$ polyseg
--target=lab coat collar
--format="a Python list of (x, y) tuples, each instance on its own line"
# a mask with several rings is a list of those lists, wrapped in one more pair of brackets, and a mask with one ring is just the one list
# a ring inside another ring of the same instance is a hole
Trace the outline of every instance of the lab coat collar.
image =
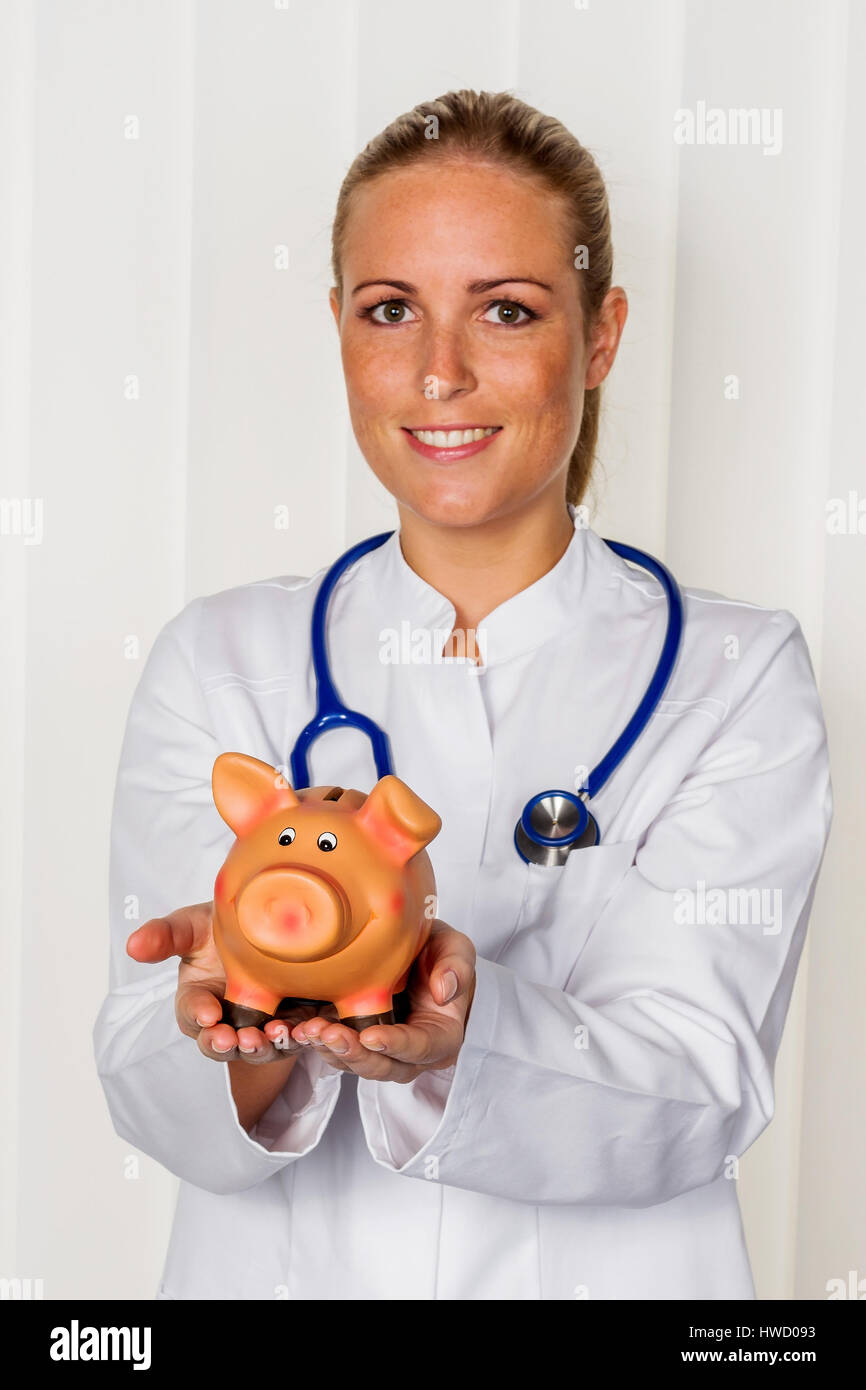
[[(567, 505), (575, 530), (567, 549), (550, 571), (493, 609), (480, 623), (476, 635), (486, 667), (501, 664), (536, 648), (561, 634), (579, 621), (588, 568), (588, 554), (593, 541), (606, 548), (584, 522), (575, 505)], [(470, 657), (442, 658), (441, 651), (456, 622), (456, 606), (412, 569), (402, 553), (399, 527), (381, 547), (365, 556), (357, 567), (373, 587), (381, 629), (392, 629), (398, 641), (404, 644), (416, 641), (419, 629), (434, 632), (431, 649), (434, 661), (475, 665)]]

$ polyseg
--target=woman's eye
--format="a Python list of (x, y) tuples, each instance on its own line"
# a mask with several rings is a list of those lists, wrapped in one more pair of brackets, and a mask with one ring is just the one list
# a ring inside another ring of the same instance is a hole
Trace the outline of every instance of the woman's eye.
[(286, 828), (281, 833), (279, 837), (279, 845), (288, 845), (292, 843), (295, 837), (295, 830), (292, 828)]
[[(537, 315), (518, 302), (503, 300), (489, 306), (487, 313), (495, 313), (497, 317), (493, 320), (487, 320), (509, 325), (528, 321)], [(520, 314), (524, 315), (523, 319), (518, 318)]]
[(334, 850), (337, 844), (337, 837), (331, 832), (324, 832), (318, 837), (317, 844), (322, 851), (330, 851)]
[(411, 313), (408, 306), (403, 300), (393, 299), (381, 302), (367, 311), (368, 316), (378, 323), (395, 324), (412, 321), (405, 316)]

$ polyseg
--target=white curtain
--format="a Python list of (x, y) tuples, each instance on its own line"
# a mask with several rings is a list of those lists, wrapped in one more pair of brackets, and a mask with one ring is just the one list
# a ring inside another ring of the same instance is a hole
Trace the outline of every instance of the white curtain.
[[(863, 1005), (866, 974), (863, 720), (866, 515), (864, 351), (866, 208), (863, 167), (866, 6), (845, 0), (440, 0), (431, 8), (381, 0), (6, 0), (0, 8), (0, 603), (2, 610), (0, 895), (4, 1041), (0, 1276), (41, 1279), (45, 1297), (152, 1297), (170, 1224), (175, 1180), (113, 1135), (91, 1057), (90, 1029), (106, 985), (108, 835), (114, 774), (128, 702), (155, 632), (192, 596), (267, 575), (311, 573), (356, 539), (394, 524), (395, 512), (350, 437), (335, 331), (327, 305), (330, 224), (340, 180), (358, 148), (396, 114), (454, 87), (508, 89), (563, 120), (595, 154), (609, 183), (617, 273), (632, 308), (606, 395), (592, 525), (666, 557), (682, 583), (795, 612), (806, 633), (823, 696), (834, 760), (835, 821), (777, 1072), (777, 1116), (743, 1161), (739, 1187), (760, 1298), (826, 1298), (828, 1280), (866, 1277)], [(767, 139), (698, 143), (707, 111), (762, 110)], [(677, 143), (681, 112), (695, 117), (695, 143)]]

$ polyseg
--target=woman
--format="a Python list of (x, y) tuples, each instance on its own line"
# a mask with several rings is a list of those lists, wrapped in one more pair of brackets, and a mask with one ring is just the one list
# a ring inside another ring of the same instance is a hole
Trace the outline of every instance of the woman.
[[(161, 1298), (515, 1299), (754, 1298), (736, 1194), (737, 1159), (765, 1128), (773, 1112), (772, 1074), (832, 812), (825, 732), (805, 641), (793, 615), (686, 589), (684, 637), (671, 682), (644, 733), (592, 803), (603, 839), (547, 868), (516, 853), (513, 828), (529, 797), (546, 787), (576, 788), (623, 729), (650, 680), (666, 631), (667, 605), (657, 580), (621, 560), (582, 520), (599, 419), (599, 391), (616, 355), (628, 308), (623, 290), (611, 287), (612, 255), (606, 194), (596, 163), (561, 124), (505, 94), (454, 92), (398, 118), (357, 157), (341, 189), (334, 229), (332, 310), (338, 327), (353, 428), (367, 462), (398, 504), (399, 531), (348, 569), (331, 600), (328, 643), (337, 689), (389, 732), (397, 774), (443, 818), (430, 852), (439, 890), (436, 929), (411, 978), (407, 1020), (352, 1032), (327, 1011), (292, 1017), (290, 1052), (276, 1048), (282, 1024), (236, 1030), (220, 1021), (223, 980), (211, 939), (211, 885), (233, 838), (214, 808), (209, 777), (217, 754), (235, 749), (280, 767), (314, 708), (309, 619), (321, 576), (262, 581), (192, 601), (159, 635), (132, 703), (118, 775), (112, 853), (113, 977), (95, 1032), (98, 1064), (117, 1132), (183, 1178)], [(337, 730), (314, 745), (311, 782), (369, 789), (375, 779), (368, 743), (354, 730)], [(428, 661), (384, 659), (387, 641), (407, 628), (437, 638)], [(130, 894), (147, 921), (126, 940)]]

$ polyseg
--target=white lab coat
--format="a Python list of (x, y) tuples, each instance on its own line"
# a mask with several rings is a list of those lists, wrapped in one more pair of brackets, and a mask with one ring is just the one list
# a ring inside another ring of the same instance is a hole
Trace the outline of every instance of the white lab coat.
[[(389, 731), (396, 773), (442, 816), (443, 828), (429, 849), (437, 880), (439, 917), (472, 937), (478, 952), (476, 996), (457, 1064), (404, 1084), (358, 1080), (305, 1049), (284, 1089), (248, 1135), (238, 1123), (227, 1067), (206, 1059), (175, 1024), (176, 961), (148, 967), (129, 960), (123, 945), (138, 922), (207, 897), (233, 837), (213, 806), (209, 779), (216, 755), (233, 749), (282, 766), (315, 705), (309, 636), (312, 606), (322, 575), (269, 579), (193, 600), (158, 634), (131, 704), (115, 792), (111, 867), (112, 981), (93, 1032), (98, 1068), (117, 1133), (182, 1179), (159, 1297), (177, 1299), (727, 1299), (755, 1297), (737, 1200), (736, 1162), (773, 1116), (773, 1070), (832, 814), (826, 735), (807, 648), (793, 615), (686, 588), (684, 643), (667, 693), (640, 740), (592, 804), (604, 839), (553, 869), (525, 865), (513, 846), (514, 825), (529, 796), (546, 788), (576, 788), (575, 769), (594, 765), (628, 721), (651, 676), (665, 632), (666, 604), (657, 581), (621, 561), (571, 508), (576, 532), (559, 563), (484, 619), (485, 667), (439, 657), (456, 615), (453, 605), (407, 566), (396, 534), (346, 572), (332, 598), (328, 640), (334, 677), (344, 700)], [(370, 789), (376, 777), (368, 742), (353, 730), (325, 734), (310, 751), (311, 783)], [(386, 630), (405, 640), (398, 664)]]

